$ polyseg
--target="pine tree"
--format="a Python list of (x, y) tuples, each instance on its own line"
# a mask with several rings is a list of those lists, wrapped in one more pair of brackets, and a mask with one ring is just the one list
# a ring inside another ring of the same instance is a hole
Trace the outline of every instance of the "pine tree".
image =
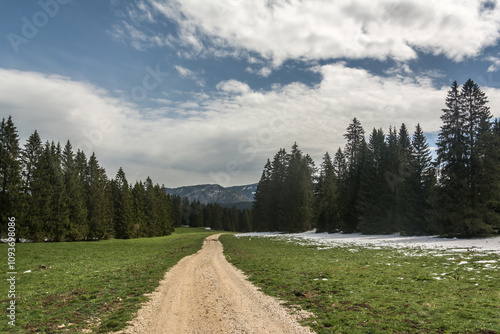
[(318, 180), (316, 187), (317, 189), (316, 194), (317, 226), (317, 232), (338, 232), (341, 227), (339, 219), (338, 206), (338, 194), (336, 173), (330, 155), (326, 152), (322, 163)]
[(189, 223), (191, 227), (202, 227), (203, 225), (203, 215), (201, 203), (198, 201), (193, 201), (191, 204)]
[(148, 220), (149, 218), (146, 213), (147, 211), (146, 197), (146, 193), (144, 185), (141, 181), (137, 181), (134, 185), (131, 192), (133, 201), (132, 205), (133, 219), (133, 237), (145, 237), (150, 236), (150, 229)]
[(184, 197), (183, 201), (182, 199), (182, 225), (183, 225), (189, 226), (190, 220), (189, 222), (189, 218), (191, 214), (191, 208), (189, 200), (187, 197)]
[(64, 176), (62, 168), (62, 148), (59, 142), (56, 144), (52, 141), (50, 148), (49, 184), (52, 190), (51, 203), (51, 210), (52, 214), (48, 222), (48, 223), (53, 225), (47, 229), (53, 233), (51, 233), (49, 239), (56, 241), (65, 241), (69, 240), (70, 224), (70, 213), (68, 196), (64, 182)]
[(213, 229), (219, 230), (223, 230), (223, 217), (224, 215), (222, 207), (219, 204), (215, 203), (212, 206), (212, 222), (210, 228)]
[(360, 219), (358, 210), (359, 206), (359, 194), (361, 178), (364, 162), (366, 157), (367, 145), (364, 137), (365, 133), (359, 121), (355, 117), (352, 122), (348, 127), (347, 132), (344, 136), (347, 141), (344, 151), (344, 155), (347, 163), (347, 170), (344, 184), (340, 189), (340, 213), (342, 224), (342, 230), (347, 233), (356, 231)]
[(241, 212), (240, 221), (240, 228), (239, 230), (243, 232), (249, 232), (253, 231), (252, 216), (251, 210), (247, 209), (243, 209)]
[(174, 232), (174, 221), (173, 217), (174, 213), (172, 200), (171, 200), (170, 196), (165, 193), (163, 189), (165, 188), (162, 184), (161, 188), (157, 183), (154, 187), (155, 196), (158, 208), (159, 222), (158, 221), (159, 229), (159, 235), (163, 236), (168, 235)]
[(287, 200), (286, 195), (285, 182), (287, 175), (287, 170), (289, 163), (289, 156), (284, 149), (280, 149), (274, 157), (272, 162), (270, 180), (271, 181), (270, 186), (271, 195), (270, 196), (272, 200), (270, 218), (269, 218), (271, 225), (270, 224), (271, 231), (286, 231), (288, 223), (287, 218), (288, 213), (287, 210)]
[(355, 168), (359, 161), (359, 156), (361, 152), (360, 148), (362, 147), (364, 141), (364, 137), (365, 133), (361, 125), (360, 121), (356, 118), (354, 118), (351, 124), (348, 126), (347, 131), (344, 137), (347, 141), (345, 149), (345, 156), (347, 160), (348, 168)]
[(150, 177), (147, 177), (145, 184), (145, 212), (146, 216), (147, 228), (148, 234), (146, 235), (150, 237), (157, 236), (161, 234), (161, 227), (160, 206), (160, 202), (156, 194), (153, 183)]
[(32, 192), (31, 197), (30, 219), (31, 217), (30, 239), (37, 241), (47, 240), (52, 241), (63, 241), (67, 239), (69, 229), (69, 212), (67, 202), (67, 197), (61, 163), (62, 154), (60, 144), (50, 143), (47, 140), (33, 173), (31, 185)]
[(39, 163), (43, 148), (41, 139), (36, 129), (33, 134), (28, 139), (21, 154), (22, 174), (22, 198), (21, 202), (23, 215), (19, 218), (22, 224), (20, 231), (21, 235), (20, 236), (24, 238), (30, 238), (31, 234), (31, 231), (36, 229), (33, 222), (33, 212), (36, 210), (33, 203), (33, 190), (34, 192), (33, 184), (37, 182), (34, 179), (35, 171)]
[(67, 232), (67, 238), (72, 241), (79, 240), (83, 240), (88, 235), (87, 210), (85, 200), (84, 185), (81, 180), (74, 157), (74, 155), (69, 139), (63, 151), (62, 162), (65, 191), (65, 196), (62, 200), (66, 202), (67, 209), (69, 210), (69, 224)]
[[(399, 231), (404, 222), (404, 210), (400, 207), (405, 202), (401, 200), (401, 196), (404, 192), (405, 172), (406, 167), (402, 152), (400, 139), (395, 128), (390, 127), (388, 135), (386, 139), (386, 145), (385, 152), (382, 157), (383, 161), (382, 165), (382, 169), (388, 188), (385, 188), (384, 201), (382, 205), (386, 212), (386, 217), (383, 224), (383, 233), (390, 233)], [(403, 135), (407, 136), (406, 128), (404, 125), (403, 131)], [(407, 138), (403, 138), (402, 142), (406, 145)]]
[[(6, 222), (8, 217), (17, 217), (19, 221), (20, 211), (19, 203), (21, 188), (22, 187), (21, 180), (20, 150), (19, 143), (19, 135), (10, 115), (7, 120), (3, 119), (0, 126), (0, 213), (0, 218), (2, 222)], [(7, 225), (2, 223), (2, 227), (1, 234), (5, 235), (7, 231), (6, 229)]]
[(113, 195), (114, 203), (114, 224), (115, 238), (122, 239), (127, 239), (133, 237), (133, 227), (132, 198), (128, 182), (122, 168), (120, 166), (114, 181), (114, 191)]
[[(480, 192), (482, 195), (482, 199), (490, 211), (491, 218), (492, 232), (497, 234), (500, 233), (500, 120), (496, 119), (492, 125), (491, 136), (487, 137), (482, 140), (481, 150), (487, 151), (483, 162), (485, 171), (489, 171), (482, 174), (487, 180), (481, 180), (481, 185)], [(484, 185), (489, 184), (487, 188)]]
[[(88, 239), (107, 239), (114, 235), (113, 216), (113, 211), (114, 207), (111, 184), (106, 175), (106, 171), (100, 166), (95, 154), (93, 153), (88, 162), (88, 173), (86, 177), (80, 176), (88, 180), (87, 187), (87, 197), (88, 227)], [(85, 170), (84, 166), (87, 165), (84, 153), (78, 150), (76, 161), (82, 174)]]
[(22, 192), (29, 194), (31, 191), (31, 184), (35, 167), (37, 164), (41, 154), (42, 150), (42, 142), (40, 137), (36, 129), (33, 134), (29, 137), (21, 154), (22, 169), (23, 183)]
[[(173, 207), (173, 211), (172, 216), (174, 222), (174, 226), (177, 227), (181, 227), (182, 223), (182, 200), (180, 196), (176, 195), (171, 198)], [(205, 221), (205, 226), (209, 226), (208, 225)]]
[(348, 169), (344, 153), (342, 152), (341, 148), (338, 148), (333, 161), (333, 165), (337, 181), (337, 185), (340, 187), (345, 181), (347, 177), (347, 173)]
[(406, 234), (424, 234), (428, 232), (427, 216), (431, 208), (429, 204), (430, 198), (435, 186), (435, 172), (432, 163), (431, 153), (422, 129), (418, 123), (412, 138), (411, 147), (411, 155), (408, 182), (407, 180), (408, 189), (412, 194), (412, 204), (409, 210), (409, 214), (411, 218), (405, 228)]
[(485, 166), (494, 166), (486, 162), (494, 150), (489, 139), (491, 135), (491, 114), (487, 104), (487, 98), (478, 85), (469, 79), (462, 87), (460, 91), (457, 82), (453, 83), (447, 97), (446, 104), (442, 117), (443, 123), (437, 144), (438, 148), (438, 162), (440, 170), (439, 186), (434, 205), (432, 224), (435, 230), (452, 235), (469, 236), (488, 234), (492, 232), (498, 218), (485, 201), (483, 189), (487, 189), (490, 182), (488, 178), (496, 168), (487, 170)]
[(288, 161), (284, 182), (286, 215), (286, 224), (284, 229), (293, 232), (302, 232), (311, 229), (313, 222), (313, 210), (314, 199), (312, 175), (313, 171), (310, 163), (311, 161), (310, 157), (304, 156), (296, 143), (292, 147)]
[(374, 128), (370, 136), (365, 162), (362, 170), (360, 191), (358, 204), (359, 222), (358, 229), (365, 234), (386, 233), (390, 232), (388, 224), (388, 198), (392, 199), (391, 190), (391, 184), (387, 182), (386, 174), (387, 168), (387, 146), (384, 133), (382, 129), (378, 130)]
[(272, 199), (271, 179), (272, 175), (272, 166), (270, 160), (268, 159), (261, 176), (261, 178), (257, 186), (256, 192), (254, 198), (253, 208), (252, 208), (255, 219), (255, 226), (254, 226), (257, 231), (262, 231), (271, 230), (272, 222), (271, 220), (273, 208), (272, 207), (273, 200)]
[(406, 125), (403, 123), (400, 128), (398, 134), (398, 170), (397, 172), (401, 180), (398, 190), (395, 195), (396, 197), (395, 214), (396, 220), (393, 226), (393, 232), (413, 233), (410, 228), (414, 225), (415, 219), (412, 213), (415, 202), (415, 191), (410, 185), (411, 168), (412, 160), (412, 146), (410, 137)]

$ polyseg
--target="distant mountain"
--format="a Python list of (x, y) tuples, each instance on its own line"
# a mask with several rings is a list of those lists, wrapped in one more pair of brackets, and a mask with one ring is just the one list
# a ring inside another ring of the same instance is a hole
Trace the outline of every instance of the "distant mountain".
[(180, 196), (181, 198), (188, 197), (190, 201), (200, 201), (202, 204), (217, 203), (223, 206), (228, 206), (232, 204), (248, 203), (246, 206), (251, 206), (248, 204), (253, 202), (254, 195), (256, 190), (257, 184), (229, 187), (225, 188), (217, 184), (205, 184), (203, 185), (186, 186), (175, 188), (164, 188), (164, 191), (169, 194)]
[(253, 184), (240, 186), (236, 186), (230, 187), (225, 188), (242, 194), (251, 199), (253, 202), (258, 183), (257, 185), (257, 183)]

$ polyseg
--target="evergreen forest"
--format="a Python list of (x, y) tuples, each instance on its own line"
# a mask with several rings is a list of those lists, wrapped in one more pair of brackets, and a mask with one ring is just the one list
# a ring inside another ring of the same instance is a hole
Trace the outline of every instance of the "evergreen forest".
[[(411, 133), (405, 124), (385, 130), (375, 128), (367, 134), (358, 119), (354, 118), (344, 134), (346, 144), (332, 156), (326, 152), (318, 168), (309, 155), (303, 153), (295, 142), (289, 153), (282, 148), (265, 165), (258, 185), (252, 210), (223, 207), (217, 204), (206, 204), (166, 194), (162, 187), (149, 179), (129, 183), (122, 167), (111, 180), (94, 153), (89, 158), (80, 150), (74, 151), (69, 140), (64, 147), (59, 143), (43, 141), (35, 129), (22, 148), (12, 117), (2, 119), (0, 131), (0, 218), (6, 223), (10, 217), (16, 217), (16, 238), (34, 241), (70, 241), (148, 237), (168, 235), (177, 227), (185, 225), (231, 231), (277, 231), (300, 232), (316, 228), (317, 232), (332, 232), (375, 234), (400, 233), (404, 235), (436, 234), (453, 237), (468, 237), (498, 234), (500, 229), (500, 121), (493, 119), (486, 96), (472, 79), (460, 86), (455, 81), (448, 92), (441, 115), (442, 124), (433, 155), (420, 124)], [(7, 224), (3, 223), (0, 235), (7, 235)]]
[(232, 208), (224, 208), (216, 204), (202, 204), (166, 194), (162, 186), (155, 184), (149, 177), (144, 181), (129, 182), (123, 169), (119, 168), (114, 178), (109, 179), (105, 170), (100, 164), (94, 153), (88, 159), (82, 150), (74, 151), (69, 140), (64, 147), (59, 143), (46, 141), (45, 144), (36, 130), (29, 136), (23, 148), (20, 146), (18, 132), (11, 116), (2, 119), (0, 127), (0, 216), (2, 220), (0, 236), (7, 236), (7, 222), (9, 217), (14, 217), (16, 222), (16, 239), (36, 242), (45, 241), (76, 241), (115, 238), (122, 239), (170, 235), (176, 227), (186, 225), (232, 231), (251, 231), (251, 211)]
[(344, 134), (346, 141), (344, 149), (339, 148), (332, 157), (327, 151), (318, 169), (309, 155), (303, 153), (295, 142), (289, 154), (282, 148), (265, 164), (255, 197), (254, 208), (254, 229), (264, 231), (281, 231), (300, 232), (316, 228), (318, 232), (333, 232), (375, 234), (400, 233), (404, 235), (435, 234), (452, 237), (468, 237), (498, 234), (500, 227), (500, 122), (492, 117), (485, 94), (471, 79), (461, 86), (455, 81), (448, 92), (441, 116), (442, 124), (436, 144), (437, 148), (434, 159), (421, 126), (417, 125), (411, 134), (404, 123), (398, 128), (390, 126), (387, 132), (375, 128), (367, 134), (358, 119), (354, 118)]

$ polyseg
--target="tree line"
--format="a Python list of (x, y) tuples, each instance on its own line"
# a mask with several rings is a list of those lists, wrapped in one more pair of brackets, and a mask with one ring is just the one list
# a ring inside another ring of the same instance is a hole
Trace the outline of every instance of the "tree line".
[(186, 197), (182, 198), (176, 195), (172, 197), (173, 202), (175, 227), (185, 226), (196, 227), (208, 227), (216, 230), (248, 232), (253, 230), (252, 221), (253, 219), (251, 209), (239, 209), (235, 207), (223, 207), (216, 203), (203, 204), (198, 201), (191, 201)]
[(258, 230), (268, 230), (298, 232), (316, 228), (318, 232), (359, 232), (367, 234), (400, 232), (409, 235), (435, 234), (463, 237), (486, 235), (500, 232), (500, 122), (492, 118), (486, 95), (471, 79), (461, 86), (455, 81), (448, 92), (446, 103), (441, 116), (442, 124), (437, 142), (436, 160), (432, 155), (421, 126), (417, 125), (411, 137), (405, 123), (398, 128), (390, 127), (388, 132), (374, 128), (366, 139), (365, 132), (358, 119), (354, 118), (345, 133), (346, 144), (344, 149), (339, 148), (333, 157), (326, 153), (320, 166), (316, 167), (310, 156), (304, 155), (295, 143), (290, 154), (281, 148), (273, 159), (267, 161), (257, 188), (253, 210), (253, 227)]
[[(60, 143), (46, 141), (44, 145), (36, 129), (29, 137), (23, 148), (20, 146), (18, 132), (11, 115), (0, 123), (0, 216), (3, 222), (7, 222), (8, 217), (16, 217), (16, 238), (34, 241), (73, 241), (117, 238), (121, 239), (169, 235), (178, 227), (185, 225), (231, 231), (252, 231), (252, 212), (248, 209), (227, 208), (216, 204), (202, 204), (197, 201), (190, 202), (188, 198), (172, 197), (165, 192), (162, 186), (153, 183), (151, 178), (131, 184), (127, 179), (124, 170), (120, 167), (114, 179), (108, 179), (105, 169), (100, 164), (94, 152), (88, 159), (82, 150), (74, 151), (69, 140), (63, 148)], [(2, 224), (0, 235), (6, 235), (8, 224)]]
[[(108, 179), (105, 169), (101, 166), (95, 154), (87, 158), (84, 152), (79, 150), (75, 153), (69, 140), (63, 148), (60, 143), (46, 141), (44, 145), (36, 129), (29, 137), (24, 147), (20, 148), (18, 132), (10, 115), (7, 120), (3, 119), (0, 128), (0, 216), (3, 222), (7, 221), (7, 217), (16, 217), (16, 238), (34, 241), (70, 241), (161, 236), (172, 233), (174, 226), (172, 215), (173, 211), (173, 202), (158, 184), (154, 184), (149, 177), (143, 182), (139, 181), (133, 185), (128, 182), (124, 171), (120, 167), (114, 179)], [(2, 224), (2, 235), (6, 235), (6, 224)]]

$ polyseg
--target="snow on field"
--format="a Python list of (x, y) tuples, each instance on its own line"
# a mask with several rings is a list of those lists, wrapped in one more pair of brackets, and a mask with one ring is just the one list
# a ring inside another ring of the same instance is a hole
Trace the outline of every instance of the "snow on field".
[(398, 234), (386, 235), (364, 235), (359, 233), (347, 234), (336, 233), (332, 234), (324, 233), (315, 233), (315, 231), (291, 234), (285, 234), (273, 232), (257, 232), (238, 234), (235, 236), (264, 237), (272, 237), (286, 240), (306, 245), (315, 245), (322, 249), (336, 247), (363, 246), (373, 248), (391, 247), (394, 248), (414, 248), (441, 251), (451, 250), (459, 252), (464, 251), (474, 251), (500, 254), (500, 237), (467, 239), (447, 238), (440, 238), (436, 236), (402, 236)]

